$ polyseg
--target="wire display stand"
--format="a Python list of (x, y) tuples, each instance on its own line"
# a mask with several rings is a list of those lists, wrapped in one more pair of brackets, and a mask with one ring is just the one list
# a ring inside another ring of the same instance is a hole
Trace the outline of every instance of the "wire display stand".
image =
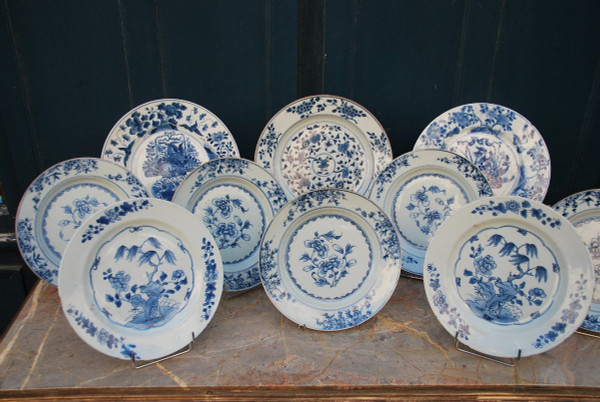
[(196, 338), (194, 333), (192, 331), (192, 339), (190, 343), (182, 348), (168, 355), (154, 360), (142, 362), (136, 362), (135, 355), (133, 352), (130, 355), (133, 367), (136, 369), (140, 369), (175, 357), (182, 355), (191, 351)]
[(464, 353), (482, 358), (488, 360), (510, 367), (514, 367), (521, 357), (521, 349), (519, 349), (517, 357), (512, 359), (512, 361), (507, 361), (496, 358), (495, 357), (480, 353), (468, 347), (460, 342), (458, 338), (458, 332), (456, 332), (455, 337), (455, 347), (460, 351)]

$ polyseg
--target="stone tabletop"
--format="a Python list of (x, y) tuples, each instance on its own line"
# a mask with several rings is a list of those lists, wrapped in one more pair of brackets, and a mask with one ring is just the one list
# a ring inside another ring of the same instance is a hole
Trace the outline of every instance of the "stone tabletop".
[(37, 395), (36, 390), (44, 390), (56, 396), (76, 390), (135, 391), (137, 395), (146, 389), (155, 394), (169, 390), (198, 390), (210, 394), (210, 390), (245, 389), (299, 390), (316, 389), (417, 390), (432, 388), (474, 390), (488, 389), (517, 391), (521, 389), (564, 390), (583, 389), (585, 396), (600, 395), (600, 340), (575, 333), (560, 345), (540, 355), (523, 358), (512, 368), (458, 351), (452, 338), (436, 320), (428, 304), (420, 280), (401, 278), (393, 297), (376, 316), (358, 327), (338, 332), (321, 332), (301, 328), (278, 312), (261, 287), (233, 298), (225, 294), (211, 323), (197, 339), (191, 352), (139, 370), (134, 369), (131, 362), (105, 356), (90, 347), (80, 339), (69, 325), (62, 311), (57, 289), (45, 283), (38, 283), (0, 345), (0, 396)]

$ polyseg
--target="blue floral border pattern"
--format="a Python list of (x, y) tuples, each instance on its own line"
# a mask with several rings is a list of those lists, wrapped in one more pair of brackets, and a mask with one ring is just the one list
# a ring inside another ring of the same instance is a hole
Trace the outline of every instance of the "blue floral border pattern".
[(363, 303), (359, 306), (354, 306), (347, 309), (337, 311), (336, 313), (325, 313), (322, 315), (322, 319), (317, 319), (316, 323), (321, 329), (330, 331), (351, 328), (364, 322), (373, 316), (374, 312), (370, 309), (371, 305), (371, 301), (373, 297), (372, 292), (366, 296)]
[(558, 202), (553, 208), (563, 216), (568, 218), (578, 213), (578, 211), (582, 206), (586, 209), (595, 208), (600, 208), (600, 191), (596, 190), (588, 190), (574, 194)]
[(102, 157), (126, 167), (134, 145), (138, 139), (150, 134), (154, 130), (160, 127), (168, 127), (172, 129), (184, 128), (188, 133), (197, 135), (202, 139), (203, 145), (209, 159), (227, 156), (238, 156), (239, 152), (236, 143), (228, 130), (218, 118), (203, 108), (190, 102), (179, 100), (162, 100), (141, 105), (120, 121), (118, 128), (112, 130), (102, 152)]
[[(267, 197), (273, 208), (274, 213), (278, 211), (287, 201), (287, 197), (278, 182), (272, 177), (270, 173), (259, 166), (247, 160), (238, 158), (224, 158), (215, 160), (203, 165), (197, 172), (198, 176), (194, 183), (190, 189), (190, 194), (193, 193), (200, 187), (208, 181), (224, 175), (232, 175), (246, 178), (260, 189)], [(248, 175), (250, 169), (259, 169), (265, 173), (269, 178), (269, 180), (262, 180), (252, 175)]]
[[(367, 119), (371, 116), (358, 105), (355, 104), (350, 100), (338, 97), (316, 96), (296, 101), (280, 112), (288, 115), (297, 116), (301, 120), (320, 113), (325, 113), (334, 115), (355, 124), (359, 124), (359, 119)], [(271, 171), (273, 167), (272, 161), (274, 157), (274, 153), (284, 133), (276, 127), (272, 119), (261, 135), (257, 145), (255, 157), (256, 162), (265, 168)], [(374, 174), (375, 176), (391, 162), (393, 156), (389, 140), (385, 132), (382, 127), (380, 132), (374, 132), (366, 130), (366, 135), (374, 155), (376, 168)]]
[(217, 264), (214, 258), (215, 252), (215, 245), (210, 240), (203, 236), (202, 241), (203, 256), (206, 266), (206, 270), (204, 275), (204, 279), (206, 283), (205, 295), (202, 312), (202, 318), (207, 321), (212, 317), (213, 311), (218, 301), (217, 298), (217, 285), (219, 277)]
[(142, 183), (132, 174), (128, 172), (124, 174), (119, 173), (114, 175), (110, 174), (105, 177), (110, 180), (114, 181), (116, 183), (125, 183), (128, 187), (129, 195), (133, 198), (147, 198), (148, 194)]
[(428, 264), (426, 268), (429, 275), (429, 283), (425, 284), (425, 285), (430, 287), (434, 293), (430, 300), (438, 311), (439, 315), (447, 315), (448, 317), (446, 324), (451, 327), (454, 328), (459, 337), (465, 340), (469, 340), (470, 332), (469, 322), (465, 321), (456, 307), (450, 307), (447, 301), (447, 297), (441, 289), (440, 280), (440, 275), (436, 266), (432, 264)]
[[(525, 160), (519, 171), (520, 177), (511, 194), (542, 201), (546, 193), (550, 180), (550, 157), (543, 139), (535, 127), (522, 116), (510, 109), (502, 106), (489, 103), (476, 103), (459, 106), (444, 113), (427, 126), (417, 141), (414, 149), (433, 148), (445, 150), (447, 146), (446, 140), (469, 129), (473, 133), (486, 133), (499, 137), (506, 135), (506, 144), (514, 149)], [(522, 129), (521, 136), (514, 130)]]
[(325, 205), (332, 206), (339, 206), (341, 201), (346, 199), (346, 194), (342, 191), (330, 189), (324, 190), (317, 190), (302, 195), (291, 202), (287, 217), (283, 223), (284, 228), (290, 223), (293, 222), (297, 215), (300, 215), (314, 208)]
[(598, 314), (594, 314), (588, 313), (585, 318), (583, 324), (580, 326), (583, 328), (590, 331), (600, 332), (600, 315)]
[(38, 209), (38, 205), (41, 200), (41, 193), (48, 187), (52, 187), (60, 180), (68, 176), (73, 175), (89, 174), (98, 170), (98, 161), (94, 159), (88, 159), (82, 158), (80, 159), (72, 159), (56, 165), (50, 168), (40, 175), (30, 186), (28, 192), (31, 193), (37, 193), (32, 199), (34, 203), (33, 207), (36, 212)]
[(512, 200), (497, 202), (493, 200), (489, 200), (488, 204), (483, 204), (470, 211), (473, 214), (483, 215), (485, 213), (491, 213), (492, 216), (497, 216), (500, 214), (505, 214), (510, 213), (519, 215), (526, 219), (531, 218), (537, 219), (542, 225), (547, 225), (552, 228), (560, 227), (562, 223), (560, 220), (549, 216), (540, 208), (531, 207), (532, 205), (529, 201), (525, 200), (520, 201)]
[(259, 272), (257, 267), (253, 267), (253, 268), (240, 272), (228, 274), (225, 274), (224, 278), (225, 284), (230, 291), (240, 290), (247, 289), (261, 283)]
[(71, 305), (66, 310), (67, 315), (73, 317), (75, 323), (85, 331), (85, 333), (89, 335), (103, 346), (113, 349), (113, 348), (117, 349), (120, 347), (120, 353), (129, 360), (132, 356), (138, 361), (140, 357), (135, 351), (136, 345), (128, 342), (124, 337), (119, 337), (114, 335), (104, 328), (100, 328), (94, 324), (91, 320), (85, 317), (81, 312)]
[(586, 289), (587, 279), (583, 279), (585, 275), (581, 274), (579, 279), (575, 282), (576, 286), (575, 291), (569, 294), (569, 298), (570, 302), (568, 308), (562, 310), (562, 315), (560, 320), (555, 323), (547, 333), (540, 335), (532, 345), (538, 349), (542, 349), (552, 342), (554, 342), (560, 335), (565, 333), (567, 326), (574, 324), (576, 321), (582, 308), (581, 300), (586, 300), (585, 289)]
[(261, 244), (260, 259), (260, 275), (266, 292), (273, 300), (278, 301), (286, 300), (295, 303), (295, 299), (287, 292), (283, 290), (281, 278), (278, 272), (278, 268), (277, 257), (280, 249), (273, 247), (273, 240), (266, 240)]
[(84, 243), (89, 240), (90, 240), (96, 235), (103, 231), (107, 226), (121, 220), (122, 217), (130, 213), (149, 208), (152, 204), (149, 199), (142, 199), (140, 200), (136, 200), (129, 202), (123, 202), (105, 210), (102, 216), (101, 216), (95, 220), (96, 224), (90, 223), (86, 231), (82, 236), (81, 242)]
[(418, 155), (411, 153), (407, 153), (402, 155), (397, 158), (391, 163), (379, 174), (373, 187), (371, 193), (375, 192), (375, 197), (376, 199), (380, 198), (384, 190), (386, 185), (390, 184), (395, 178), (399, 169), (410, 167), (411, 165), (411, 161), (418, 158)]
[(49, 268), (48, 260), (44, 256), (38, 249), (34, 241), (35, 236), (33, 226), (33, 220), (26, 218), (18, 221), (16, 230), (17, 238), (20, 250), (24, 258), (28, 264), (40, 278), (50, 283), (54, 283), (58, 277), (58, 266), (54, 268)]
[(457, 169), (460, 172), (467, 178), (476, 183), (479, 197), (488, 197), (493, 196), (493, 192), (486, 178), (477, 167), (468, 160), (459, 155), (453, 155), (450, 157), (442, 157), (438, 158), (439, 161), (450, 165), (454, 165)]

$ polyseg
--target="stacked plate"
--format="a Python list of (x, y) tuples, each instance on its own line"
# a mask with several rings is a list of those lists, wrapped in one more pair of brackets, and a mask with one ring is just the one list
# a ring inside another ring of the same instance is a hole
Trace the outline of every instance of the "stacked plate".
[[(240, 291), (261, 285), (279, 312), (303, 327), (326, 331), (349, 329), (375, 316), (383, 308), (395, 290), (401, 272), (424, 279), (426, 296), (437, 318), (453, 336), (480, 352), (504, 357), (539, 353), (559, 344), (582, 323), (591, 303), (594, 278), (589, 253), (600, 261), (600, 197), (596, 191), (575, 195), (554, 206), (563, 215), (541, 204), (550, 183), (550, 159), (542, 137), (532, 124), (511, 109), (486, 103), (463, 105), (442, 114), (424, 129), (413, 150), (394, 159), (385, 129), (368, 110), (347, 98), (322, 95), (295, 100), (273, 116), (259, 137), (254, 162), (240, 158), (234, 138), (219, 118), (199, 105), (176, 99), (160, 99), (134, 108), (118, 121), (108, 135), (100, 158), (80, 158), (62, 162), (46, 170), (28, 187), (17, 213), (17, 239), (26, 262), (41, 278), (58, 287), (64, 312), (75, 331), (92, 347), (116, 358), (149, 360), (165, 356), (183, 347), (203, 330), (214, 315), (223, 290)], [(599, 304), (594, 305), (583, 326), (598, 331)]]

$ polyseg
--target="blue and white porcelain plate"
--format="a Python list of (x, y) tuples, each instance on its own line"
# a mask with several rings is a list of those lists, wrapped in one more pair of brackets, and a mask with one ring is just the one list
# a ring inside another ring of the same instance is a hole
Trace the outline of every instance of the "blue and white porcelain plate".
[(71, 326), (84, 341), (97, 350), (107, 355), (123, 359), (149, 360), (166, 356), (182, 348), (203, 331), (215, 313), (222, 293), (223, 273), (221, 258), (214, 238), (193, 214), (178, 205), (158, 199), (143, 198), (123, 201), (98, 212), (77, 230), (66, 249), (61, 263), (59, 279), (59, 293), (63, 310)]
[(147, 193), (139, 180), (124, 168), (111, 162), (95, 158), (77, 158), (58, 163), (40, 174), (30, 185), (23, 195), (16, 216), (16, 232), (18, 247), (25, 261), (35, 274), (50, 284), (57, 286), (59, 265), (64, 251), (76, 230), (94, 213), (121, 200), (137, 197), (147, 197)]
[(238, 147), (230, 131), (219, 118), (206, 109), (192, 102), (176, 99), (159, 99), (141, 105), (128, 112), (117, 122), (108, 135), (102, 151), (102, 158), (116, 163), (127, 168), (141, 180), (152, 197), (170, 200), (176, 188), (187, 174), (202, 163), (218, 157), (239, 156)]
[(594, 274), (592, 264), (584, 244), (571, 224), (554, 210), (538, 202), (515, 196), (482, 198), (467, 205), (444, 222), (430, 243), (425, 259), (424, 284), (428, 301), (435, 315), (448, 332), (473, 349), (486, 354), (501, 357), (527, 356), (544, 352), (558, 345), (576, 330), (583, 321), (590, 306), (594, 284)]
[(461, 156), (448, 151), (436, 150), (420, 150), (407, 153), (395, 159), (378, 177), (368, 197), (378, 204), (389, 216), (398, 230), (402, 252), (402, 269), (415, 275), (423, 275), (423, 260), (430, 241), (441, 224), (456, 211), (468, 203), (480, 198), (492, 196), (492, 191), (485, 177), (476, 166)]
[(261, 244), (259, 267), (262, 282), (268, 296), (281, 313), (300, 325), (317, 330), (330, 331), (347, 329), (360, 324), (375, 315), (385, 304), (395, 290), (401, 269), (401, 252), (396, 232), (392, 223), (377, 205), (360, 195), (350, 191), (333, 189), (322, 189), (307, 193), (295, 199), (281, 208), (265, 232)]
[(255, 153), (255, 161), (274, 175), (290, 199), (312, 190), (323, 188), (338, 188), (356, 191), (361, 194), (366, 194), (374, 179), (392, 159), (391, 145), (384, 129), (374, 116), (363, 107), (348, 99), (329, 95), (320, 95), (299, 99), (289, 104), (272, 117), (264, 129), (259, 139)]
[(593, 297), (590, 309), (581, 327), (586, 330), (600, 333), (600, 189), (594, 189), (580, 192), (572, 195), (556, 203), (553, 208), (559, 213), (570, 221), (581, 238), (584, 242), (592, 261), (595, 273), (595, 281)]
[(172, 201), (195, 214), (209, 230), (215, 239), (223, 260), (226, 290), (233, 291), (248, 289), (260, 284), (258, 268), (258, 256), (261, 237), (275, 214), (287, 201), (285, 194), (273, 176), (267, 171), (253, 162), (238, 158), (223, 158), (209, 161), (190, 173), (176, 190)]
[(489, 103), (473, 103), (456, 107), (440, 115), (424, 129), (416, 143), (414, 149), (434, 148), (452, 151), (468, 159), (478, 167), (486, 177), (495, 195), (516, 195), (542, 202), (549, 187), (551, 170), (549, 152), (539, 131), (525, 118), (509, 108)]

